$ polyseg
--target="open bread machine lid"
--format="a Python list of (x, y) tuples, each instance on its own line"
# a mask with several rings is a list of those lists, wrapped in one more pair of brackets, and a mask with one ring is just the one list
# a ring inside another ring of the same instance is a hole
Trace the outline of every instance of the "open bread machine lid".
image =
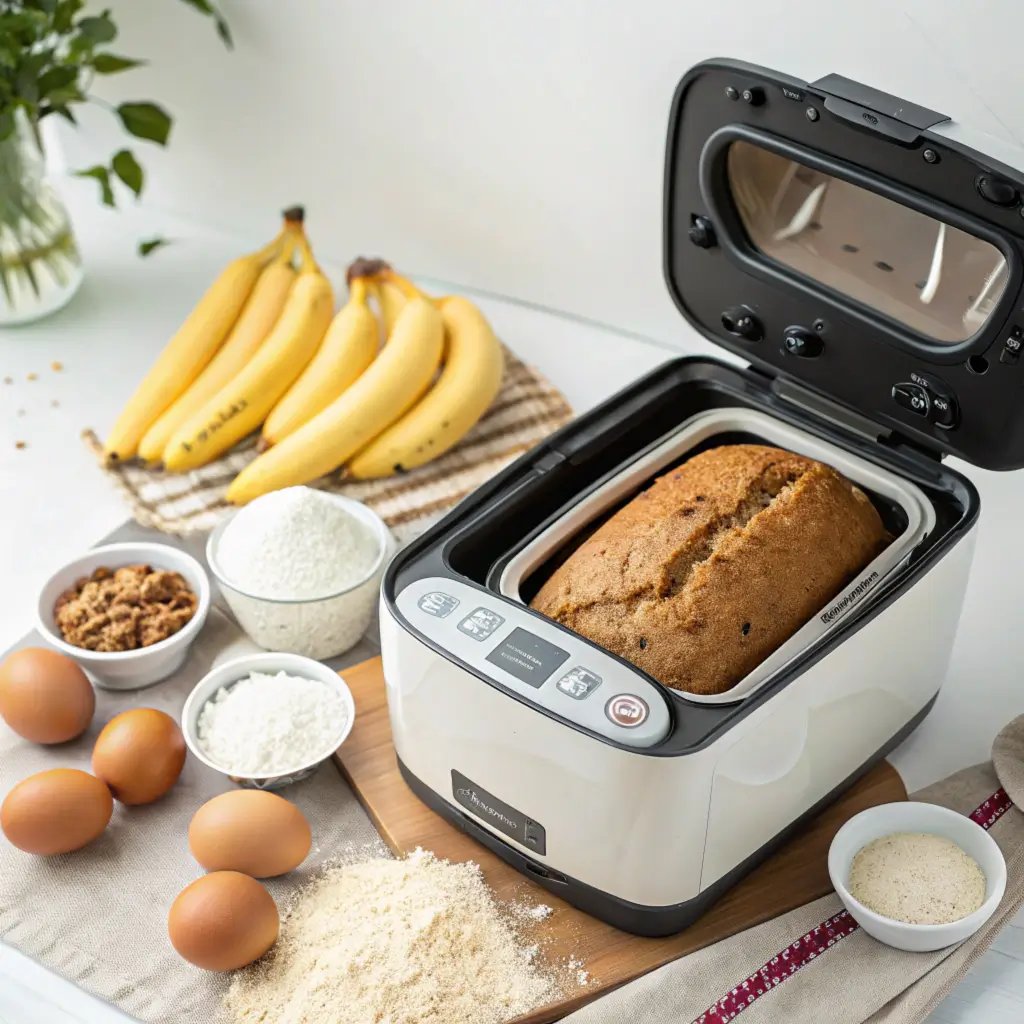
[(911, 445), (939, 457), (948, 453), (991, 470), (1024, 467), (1024, 174), (954, 140), (949, 117), (833, 75), (810, 84), (755, 66), (723, 60), (697, 65), (681, 82), (674, 98), (668, 134), (665, 187), (665, 273), (670, 292), (683, 314), (702, 334), (800, 394), (823, 399), (822, 407), (848, 412), (890, 443)]

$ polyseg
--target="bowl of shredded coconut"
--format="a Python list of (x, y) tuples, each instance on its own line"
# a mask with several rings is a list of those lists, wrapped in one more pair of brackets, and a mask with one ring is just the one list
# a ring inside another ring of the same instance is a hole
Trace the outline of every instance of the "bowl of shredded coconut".
[(829, 851), (828, 864), (831, 880), (843, 904), (865, 932), (889, 946), (912, 952), (931, 952), (965, 940), (989, 920), (1002, 899), (1006, 882), (1006, 863), (997, 843), (978, 823), (950, 809), (929, 803), (909, 801), (873, 806), (850, 819), (836, 834)]
[(290, 487), (263, 495), (218, 524), (207, 541), (207, 561), (225, 599), (245, 633), (262, 648), (326, 660), (346, 652), (358, 642), (370, 624), (377, 604), (381, 577), (394, 545), (386, 524), (366, 504), (309, 487)]
[(195, 757), (245, 788), (278, 789), (309, 777), (338, 749), (350, 733), (355, 717), (354, 701), (347, 685), (338, 674), (315, 660), (288, 653), (262, 653), (235, 658), (216, 667), (196, 685), (183, 707), (181, 723), (186, 743)]

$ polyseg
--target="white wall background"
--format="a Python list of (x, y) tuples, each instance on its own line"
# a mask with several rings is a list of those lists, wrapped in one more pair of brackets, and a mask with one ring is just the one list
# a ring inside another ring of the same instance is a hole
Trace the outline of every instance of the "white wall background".
[[(157, 98), (178, 117), (168, 151), (142, 146), (151, 178), (145, 202), (261, 238), (272, 233), (279, 208), (299, 200), (307, 205), (312, 234), (324, 259), (344, 261), (362, 253), (386, 256), (403, 269), (569, 311), (671, 343), (687, 333), (663, 289), (660, 262), (661, 171), (668, 107), (675, 84), (690, 65), (709, 56), (730, 56), (782, 69), (809, 80), (834, 71), (927, 105), (1011, 143), (1024, 138), (1024, 72), (1019, 0), (635, 0), (392, 0), (221, 0), (238, 45), (225, 53), (209, 24), (177, 0), (121, 0), (113, 5), (124, 31), (117, 50), (151, 59), (151, 67), (102, 83), (110, 98)], [(79, 165), (122, 144), (99, 109), (65, 145), (69, 162)]]

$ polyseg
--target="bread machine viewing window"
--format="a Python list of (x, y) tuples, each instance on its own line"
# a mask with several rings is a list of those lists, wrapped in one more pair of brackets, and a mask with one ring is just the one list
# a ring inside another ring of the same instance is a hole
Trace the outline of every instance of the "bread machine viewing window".
[(995, 245), (876, 193), (741, 139), (730, 144), (727, 160), (728, 186), (750, 243), (764, 255), (903, 324), (939, 344), (954, 345), (974, 336), (986, 323), (1003, 294), (1009, 277), (1006, 259)]

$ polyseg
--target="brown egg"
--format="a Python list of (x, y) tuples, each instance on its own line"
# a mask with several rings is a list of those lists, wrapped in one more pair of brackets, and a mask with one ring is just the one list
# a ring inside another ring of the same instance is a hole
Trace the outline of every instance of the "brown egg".
[(205, 970), (222, 972), (236, 969), (252, 963), (268, 951), (277, 939), (279, 928), (279, 915), (273, 899), (264, 887), (248, 875), (232, 871), (218, 871), (202, 877), (185, 888), (174, 901), (168, 916), (168, 934), (173, 947), (184, 959)]
[(186, 757), (186, 745), (180, 728), (170, 716), (156, 709), (140, 708), (119, 714), (105, 726), (98, 737), (93, 751), (92, 768), (96, 775), (105, 781), (118, 801), (130, 805), (145, 804), (155, 801), (171, 789), (181, 773)]
[(113, 809), (113, 800), (107, 786), (94, 776), (76, 769), (59, 768), (32, 775), (16, 785), (8, 794), (0, 807), (0, 828), (11, 843), (25, 852), (40, 855), (51, 855), (67, 853), (80, 849), (102, 834), (110, 820)]
[(24, 738), (39, 744), (55, 744), (69, 741), (83, 734), (91, 723), (95, 708), (95, 693), (86, 675), (74, 661), (59, 652), (41, 648), (26, 648), (10, 654), (0, 665), (0, 715), (12, 730)]
[(234, 870), (259, 879), (285, 874), (297, 867), (308, 856), (312, 840), (310, 826), (300, 810), (287, 800), (275, 794), (259, 790), (241, 789), (216, 796), (198, 809), (189, 827), (189, 844), (193, 856), (208, 871)]

